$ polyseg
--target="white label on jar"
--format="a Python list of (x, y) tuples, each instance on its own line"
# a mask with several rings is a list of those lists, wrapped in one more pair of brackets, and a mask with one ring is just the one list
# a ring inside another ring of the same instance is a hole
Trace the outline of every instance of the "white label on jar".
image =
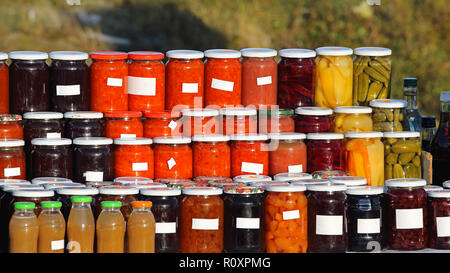
[(155, 233), (158, 234), (176, 233), (176, 222), (161, 222), (155, 224)]
[(234, 82), (221, 80), (213, 78), (212, 79), (211, 87), (217, 89), (221, 90), (226, 91), (232, 92), (234, 87)]
[(59, 96), (65, 96), (80, 95), (80, 85), (56, 85), (56, 95)]
[(84, 176), (86, 181), (92, 181), (94, 182), (99, 181), (103, 181), (103, 172), (95, 171), (87, 171), (82, 175)]
[(219, 228), (219, 220), (218, 218), (214, 219), (209, 219), (193, 218), (192, 221), (192, 229), (195, 230), (218, 230)]
[(396, 209), (396, 229), (419, 229), (423, 228), (423, 212), (422, 208), (418, 208), (416, 209)]
[(272, 83), (272, 78), (271, 76), (268, 76), (264, 77), (258, 77), (257, 80), (257, 84), (258, 86), (263, 85), (267, 85)]
[(260, 218), (247, 218), (237, 217), (236, 220), (236, 228), (239, 229), (259, 229), (260, 227)]
[(198, 83), (182, 83), (182, 93), (198, 93)]
[(51, 250), (59, 250), (64, 249), (64, 240), (59, 240), (55, 241), (51, 241)]
[(51, 139), (57, 139), (61, 138), (61, 133), (47, 133), (46, 136), (46, 138)]
[(292, 165), (288, 166), (288, 172), (291, 173), (301, 173), (303, 172), (303, 168), (301, 163), (300, 165)]
[(123, 79), (121, 78), (107, 78), (107, 86), (119, 87), (123, 87), (122, 86)]
[(343, 235), (343, 216), (341, 215), (316, 215), (316, 234), (319, 235)]
[(246, 172), (250, 173), (261, 174), (263, 173), (263, 169), (264, 165), (263, 164), (255, 163), (242, 162), (241, 167), (241, 172)]
[(8, 177), (19, 176), (20, 176), (21, 172), (21, 171), (20, 167), (16, 167), (14, 168), (4, 168), (4, 176)]
[(287, 220), (298, 219), (300, 218), (299, 210), (292, 210), (290, 211), (283, 211), (283, 220)]
[(132, 163), (132, 171), (147, 171), (148, 169), (148, 163), (146, 162), (139, 162), (137, 163)]
[(176, 122), (172, 120), (171, 120), (169, 124), (168, 123), (168, 127), (172, 130), (174, 130), (177, 126), (177, 122)]
[(156, 90), (156, 78), (150, 78), (140, 77), (128, 76), (128, 94), (136, 95), (151, 96), (155, 96)]
[(132, 139), (136, 138), (136, 134), (120, 134), (120, 138), (123, 139)]
[(167, 162), (168, 166), (169, 171), (170, 170), (176, 165), (176, 160), (175, 162), (174, 158), (170, 158)]
[(380, 233), (380, 218), (376, 218), (374, 219), (357, 219), (357, 233), (360, 234), (376, 234)]
[(450, 216), (446, 216), (448, 217), (436, 217), (436, 221), (437, 235), (439, 237), (450, 237)]

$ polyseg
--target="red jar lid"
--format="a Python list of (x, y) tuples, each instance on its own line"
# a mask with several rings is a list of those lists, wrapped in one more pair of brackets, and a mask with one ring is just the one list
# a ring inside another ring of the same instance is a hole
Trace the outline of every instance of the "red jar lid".
[(178, 118), (181, 116), (181, 112), (175, 111), (165, 111), (155, 112), (147, 111), (143, 113), (146, 118)]
[(124, 52), (114, 51), (95, 51), (90, 53), (90, 57), (93, 59), (110, 60), (122, 60), (127, 59), (128, 55), (128, 54)]
[(115, 111), (111, 112), (105, 112), (105, 117), (116, 118), (135, 118), (142, 117), (142, 112), (138, 111)]
[(128, 58), (134, 60), (161, 60), (164, 58), (164, 54), (160, 52), (148, 51), (131, 51), (133, 52), (128, 52)]

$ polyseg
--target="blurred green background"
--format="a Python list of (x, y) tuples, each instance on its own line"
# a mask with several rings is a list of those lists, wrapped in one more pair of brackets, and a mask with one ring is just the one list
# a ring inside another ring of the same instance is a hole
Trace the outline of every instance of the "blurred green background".
[[(439, 91), (450, 90), (450, 6), (448, 0), (247, 0), (228, 0), (224, 1), (200, 0), (1, 0), (0, 51), (27, 50), (51, 51), (56, 50), (78, 50), (82, 51), (105, 50), (158, 50), (164, 52), (171, 49), (197, 49), (224, 48), (267, 47), (277, 49), (296, 47), (314, 49), (321, 46), (345, 46), (353, 48), (364, 46), (381, 46), (391, 48), (393, 65), (392, 98), (402, 98), (402, 77), (419, 77), (419, 105), (423, 115), (439, 114)], [(381, 5), (368, 5), (372, 2)]]

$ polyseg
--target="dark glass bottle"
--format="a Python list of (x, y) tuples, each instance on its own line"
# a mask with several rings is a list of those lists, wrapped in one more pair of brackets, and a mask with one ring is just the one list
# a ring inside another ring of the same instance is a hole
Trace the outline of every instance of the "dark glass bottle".
[(450, 127), (450, 92), (449, 91), (445, 92), (441, 92), (440, 99), (440, 124), (431, 144), (431, 151), (433, 158), (433, 184), (442, 186), (443, 182), (450, 179), (450, 170), (449, 166), (450, 158), (450, 133), (449, 135)]

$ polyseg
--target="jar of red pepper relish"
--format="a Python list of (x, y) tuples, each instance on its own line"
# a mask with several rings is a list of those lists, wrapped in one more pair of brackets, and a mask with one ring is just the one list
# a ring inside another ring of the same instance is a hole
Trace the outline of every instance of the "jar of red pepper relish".
[(345, 153), (343, 141), (344, 135), (339, 133), (308, 133), (307, 136), (307, 173), (313, 173), (314, 171), (333, 170), (344, 171), (345, 163)]
[(304, 49), (284, 49), (279, 51), (279, 54), (281, 58), (278, 64), (278, 103), (281, 108), (287, 108), (294, 109), (300, 106), (314, 106), (315, 82), (315, 75), (316, 71), (315, 62), (316, 53), (314, 50)]
[(222, 131), (221, 133), (225, 135), (242, 134), (257, 134), (257, 110), (253, 108), (235, 107), (231, 107), (229, 108), (223, 108), (219, 110), (220, 115), (221, 115)]
[(307, 149), (304, 140), (307, 136), (302, 133), (273, 133), (268, 135), (271, 141), (269, 146), (270, 150), (269, 155), (269, 174), (272, 176), (282, 173), (303, 173), (307, 168)]
[(132, 111), (163, 111), (165, 106), (165, 67), (163, 62), (164, 54), (159, 52), (145, 51), (134, 51), (128, 53), (129, 64), (128, 65), (128, 109)]
[(259, 120), (258, 124), (259, 128), (259, 133), (265, 134), (270, 133), (288, 133), (295, 132), (295, 124), (293, 116), (295, 110), (289, 109), (259, 109)]
[(428, 211), (429, 219), (428, 217), (429, 233), (429, 247), (437, 249), (450, 249), (450, 190), (446, 189), (447, 190), (439, 190), (428, 192)]
[(19, 179), (25, 179), (26, 175), (25, 162), (25, 155), (23, 147), (24, 145), (24, 141), (15, 139), (5, 139), (0, 141), (0, 179), (8, 178)]
[(241, 55), (240, 51), (225, 49), (212, 49), (204, 52), (206, 58), (205, 65), (205, 106), (215, 105), (221, 108), (228, 106), (236, 106), (241, 104), (241, 97), (242, 65), (239, 59)]
[(0, 139), (23, 139), (23, 126), (21, 123), (22, 117), (21, 115), (7, 114), (0, 114)]
[(171, 137), (162, 137), (154, 138), (154, 151), (155, 155), (154, 159), (155, 173), (155, 179), (163, 178), (191, 179), (193, 176), (192, 165), (192, 150), (189, 145), (191, 142), (191, 138), (187, 137), (180, 137), (175, 136)]
[(133, 138), (125, 139), (118, 138), (113, 141), (116, 146), (114, 153), (114, 172), (116, 177), (123, 177), (127, 176), (144, 177), (152, 179), (154, 178), (154, 153), (150, 145), (152, 144), (152, 140), (147, 138), (139, 138), (131, 139)]
[(253, 105), (258, 108), (263, 105), (266, 106), (277, 104), (277, 63), (274, 58), (277, 54), (277, 51), (273, 49), (259, 48), (247, 48), (241, 50), (243, 58), (242, 63), (242, 73), (243, 77), (242, 88), (242, 103), (244, 106)]
[(144, 112), (145, 119), (144, 122), (144, 137), (150, 138), (170, 136), (180, 136), (181, 134), (182, 123), (180, 119), (181, 113), (177, 111), (161, 111), (157, 112), (151, 111), (153, 112)]
[(168, 58), (169, 58), (166, 64), (166, 110), (172, 110), (175, 106), (179, 109), (188, 108), (203, 108), (204, 76), (204, 65), (202, 61), (204, 54), (203, 52), (194, 50), (172, 50), (165, 53)]
[(8, 54), (1, 52), (0, 53), (0, 114), (5, 114), (9, 113), (9, 70), (8, 66), (6, 62), (8, 58)]
[(254, 134), (250, 135), (231, 135), (232, 144), (231, 145), (231, 177), (247, 174), (268, 175), (269, 171), (269, 152), (267, 144), (264, 142), (268, 140), (268, 135), (258, 134)]
[(205, 108), (206, 109), (185, 109), (181, 111), (183, 118), (182, 117), (183, 129), (183, 136), (204, 135), (217, 134), (219, 131), (219, 119), (218, 121), (219, 112), (218, 110)]
[(143, 125), (140, 119), (142, 116), (142, 112), (134, 111), (118, 111), (114, 112), (106, 112), (104, 116), (106, 117), (106, 137), (114, 139), (119, 138), (130, 138), (143, 137)]
[(230, 137), (222, 135), (196, 135), (192, 137), (193, 145), (192, 149), (193, 151), (193, 177), (206, 176), (213, 176), (230, 177), (231, 153), (229, 143)]
[(109, 51), (98, 51), (89, 53), (92, 59), (91, 70), (91, 110), (100, 112), (117, 111), (124, 111), (128, 110), (127, 80), (128, 72), (128, 66), (126, 61), (128, 54), (123, 52)]
[(299, 107), (295, 109), (295, 132), (307, 133), (328, 132), (333, 132), (333, 126), (332, 117), (333, 111), (331, 108), (319, 107)]

